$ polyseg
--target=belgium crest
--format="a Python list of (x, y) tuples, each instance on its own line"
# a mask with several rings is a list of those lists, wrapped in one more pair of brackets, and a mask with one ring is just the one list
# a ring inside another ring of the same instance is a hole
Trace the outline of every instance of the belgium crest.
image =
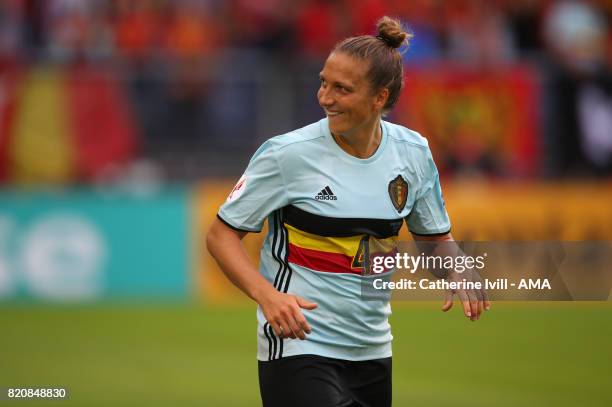
[(399, 175), (389, 183), (388, 188), (389, 195), (393, 205), (399, 213), (403, 210), (406, 204), (408, 195), (408, 184), (401, 175)]

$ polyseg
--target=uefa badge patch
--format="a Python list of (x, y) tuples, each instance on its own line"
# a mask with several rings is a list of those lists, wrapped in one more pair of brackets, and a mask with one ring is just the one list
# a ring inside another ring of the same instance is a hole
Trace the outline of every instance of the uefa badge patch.
[(247, 181), (247, 177), (243, 175), (239, 180), (230, 193), (227, 199), (227, 202), (231, 202), (240, 197), (244, 191), (246, 187)]
[(407, 202), (408, 192), (408, 184), (401, 175), (399, 175), (389, 183), (388, 189), (389, 195), (393, 205), (400, 214), (405, 206)]

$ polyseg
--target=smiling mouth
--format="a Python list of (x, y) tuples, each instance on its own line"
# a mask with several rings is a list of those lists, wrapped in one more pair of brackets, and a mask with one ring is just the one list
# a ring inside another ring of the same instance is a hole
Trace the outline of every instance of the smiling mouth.
[(334, 117), (338, 116), (342, 114), (342, 112), (334, 112), (326, 111), (326, 115), (329, 117)]

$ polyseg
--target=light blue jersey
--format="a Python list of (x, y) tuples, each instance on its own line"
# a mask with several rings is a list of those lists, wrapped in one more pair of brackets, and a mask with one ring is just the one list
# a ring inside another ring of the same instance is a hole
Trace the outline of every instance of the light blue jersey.
[(294, 355), (309, 354), (355, 361), (391, 357), (391, 334), (388, 318), (391, 312), (388, 298), (364, 301), (361, 295), (361, 282), (366, 276), (363, 258), (363, 246), (375, 242), (383, 246), (394, 244), (405, 219), (411, 232), (422, 235), (444, 234), (450, 231), (450, 224), (442, 196), (438, 174), (426, 140), (417, 133), (398, 125), (382, 121), (382, 140), (374, 155), (366, 159), (359, 159), (347, 153), (336, 144), (329, 130), (327, 119), (266, 141), (253, 156), (245, 172), (219, 211), (218, 217), (231, 228), (258, 233), (267, 217), (270, 229), (261, 250), (260, 273), (280, 291), (298, 295), (319, 305), (314, 311), (302, 310), (312, 329), (306, 340), (278, 338), (258, 308), (258, 360), (265, 361)]

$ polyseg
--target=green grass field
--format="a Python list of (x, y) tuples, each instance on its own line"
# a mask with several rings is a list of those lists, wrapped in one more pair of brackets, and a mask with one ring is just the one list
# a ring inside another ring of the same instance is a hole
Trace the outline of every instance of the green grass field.
[[(62, 386), (69, 389), (69, 399), (54, 401), (0, 401), (0, 405), (149, 406), (260, 406), (257, 383), (255, 353), (255, 320), (253, 307), (225, 308), (196, 305), (115, 305), (80, 306), (0, 305), (0, 386)], [(394, 406), (612, 406), (612, 305), (608, 303), (498, 303), (493, 310), (478, 322), (469, 322), (455, 309), (449, 314), (440, 313), (437, 304), (414, 303), (396, 305), (392, 319), (394, 337)]]

